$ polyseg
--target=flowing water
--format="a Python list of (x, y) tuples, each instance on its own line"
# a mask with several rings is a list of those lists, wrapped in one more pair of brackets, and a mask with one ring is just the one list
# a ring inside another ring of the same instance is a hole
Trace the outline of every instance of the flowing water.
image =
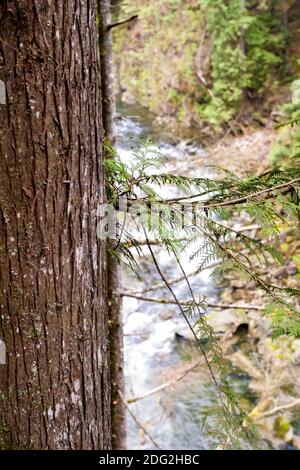
[[(197, 359), (199, 354), (188, 337), (186, 325), (176, 306), (141, 301), (133, 298), (125, 297), (123, 302), (126, 397), (138, 397), (161, 385), (170, 382)], [(204, 411), (216, 403), (216, 392), (204, 365), (194, 371), (189, 372), (183, 380), (158, 392), (129, 405), (139, 424), (128, 415), (128, 449), (155, 449), (155, 444), (164, 449), (209, 449), (215, 445), (214, 437), (206, 435), (203, 428)], [(168, 169), (195, 176), (207, 176), (205, 153), (200, 146), (190, 145), (183, 142), (175, 143), (172, 135), (158, 131), (152, 127), (151, 117), (140, 107), (123, 105), (119, 108), (120, 114), (117, 121), (118, 151), (123, 160), (129, 161), (131, 157), (130, 148), (130, 138), (151, 137), (159, 143), (162, 153), (168, 157)], [(144, 283), (139, 282), (131, 271), (123, 271), (123, 283), (133, 291), (142, 290), (162, 281), (146, 256), (138, 261), (143, 269)], [(210, 275), (211, 271), (207, 270), (192, 279), (192, 286), (199, 295), (208, 297), (210, 301), (217, 301), (218, 289)], [(159, 250), (156, 246), (155, 251), (161, 267), (171, 280), (181, 275), (175, 261), (163, 250)], [(237, 392), (246, 399), (248, 394), (247, 377), (234, 370), (231, 375), (231, 382)], [(203, 157), (203, 167), (186, 167), (187, 155), (196, 154)], [(190, 298), (185, 283), (179, 283), (173, 286), (177, 296), (182, 300)], [(192, 272), (195, 267), (189, 260), (187, 254), (182, 261), (186, 272)], [(146, 296), (170, 297), (169, 293), (163, 288), (150, 293)], [(152, 440), (147, 436), (142, 427), (151, 435)]]

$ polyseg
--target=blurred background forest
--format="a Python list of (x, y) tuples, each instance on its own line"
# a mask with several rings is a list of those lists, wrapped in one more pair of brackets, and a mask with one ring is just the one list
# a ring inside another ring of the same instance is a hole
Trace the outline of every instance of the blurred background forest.
[[(138, 15), (136, 19), (114, 29), (114, 62), (118, 103), (117, 130), (117, 144), (122, 159), (129, 155), (128, 137), (150, 136), (161, 145), (162, 151), (169, 157), (171, 170), (190, 175), (212, 175), (206, 165), (219, 165), (242, 175), (250, 172), (261, 175), (277, 164), (285, 165), (291, 155), (299, 152), (300, 131), (297, 126), (277, 128), (277, 124), (300, 118), (300, 0), (112, 0), (111, 11), (115, 22)], [(191, 351), (192, 341), (178, 317), (175, 307), (150, 303), (129, 295), (124, 303), (125, 339), (125, 364), (127, 395), (133, 411), (153, 439), (129, 416), (129, 448), (211, 448), (216, 442), (212, 431), (208, 437), (202, 432), (205, 410), (214, 406), (216, 398), (203, 368), (199, 368)], [(225, 304), (244, 303), (251, 307), (224, 310), (209, 308), (208, 317), (218, 336), (226, 359), (230, 365), (230, 381), (244, 408), (257, 423), (267, 446), (278, 449), (300, 449), (300, 339), (282, 335), (274, 341), (270, 337), (267, 318), (261, 315), (263, 296), (254, 283), (230, 273), (213, 282), (209, 270), (194, 279), (195, 286), (211, 300)], [(298, 234), (285, 229), (280, 236), (279, 250), (283, 261), (261, 272), (278, 285), (299, 288), (300, 258)], [(144, 257), (141, 265), (150, 278), (142, 291), (139, 285), (134, 293), (154, 292), (162, 295), (166, 293)], [(241, 215), (240, 224), (250, 236), (263, 238), (258, 219)], [(157, 252), (168, 274), (174, 279), (178, 274), (167, 256)], [(126, 293), (136, 282), (129, 271), (123, 280)], [(149, 391), (162, 385), (162, 389), (148, 396)], [(183, 297), (187, 295), (179, 285), (178, 290)]]
[[(124, 101), (140, 103), (159, 117), (158, 123), (173, 129), (195, 127), (207, 138), (216, 139), (216, 135), (229, 131), (233, 136), (260, 127), (273, 127), (274, 123), (298, 117), (300, 103), (299, 60), (300, 42), (300, 2), (296, 0), (180, 0), (149, 1), (138, 0), (113, 3), (113, 14), (127, 18), (138, 13), (139, 18), (129, 26), (116, 31), (114, 48), (118, 81), (118, 91)], [(299, 132), (287, 132), (277, 135), (271, 150), (271, 158), (276, 160), (288, 154), (291, 146), (296, 146), (299, 139)]]

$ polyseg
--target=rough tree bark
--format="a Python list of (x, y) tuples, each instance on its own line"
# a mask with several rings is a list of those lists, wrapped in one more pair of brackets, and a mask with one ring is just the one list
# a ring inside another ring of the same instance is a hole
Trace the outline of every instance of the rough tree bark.
[[(120, 282), (120, 270), (117, 262), (112, 256), (108, 256), (108, 290), (109, 312), (109, 324), (110, 358), (111, 356), (110, 366), (112, 393), (112, 445), (113, 449), (126, 449), (126, 415), (122, 400), (120, 398), (119, 391), (124, 395), (123, 348), (123, 326), (121, 312), (121, 305), (122, 301), (121, 296), (117, 294)], [(114, 121), (116, 104), (115, 103), (115, 92), (113, 84), (112, 45), (112, 32), (108, 27), (111, 23), (110, 6), (111, 0), (98, 0), (101, 66), (102, 100), (103, 118), (103, 122), (105, 137), (111, 145), (115, 145), (115, 138)]]
[(111, 414), (108, 327), (106, 292), (107, 287), (105, 243), (96, 238), (97, 208), (104, 200), (100, 79), (96, 19), (96, 0), (2, 0), (0, 4), (0, 78), (5, 94), (0, 104), (0, 336), (7, 348), (6, 365), (0, 365), (0, 446), (17, 448), (84, 449), (111, 448)]

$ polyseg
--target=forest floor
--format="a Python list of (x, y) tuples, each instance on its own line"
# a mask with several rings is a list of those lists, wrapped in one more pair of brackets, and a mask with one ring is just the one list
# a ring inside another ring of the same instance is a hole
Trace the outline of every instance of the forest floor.
[[(209, 163), (231, 171), (239, 175), (249, 172), (259, 174), (264, 171), (269, 167), (269, 155), (271, 146), (275, 139), (276, 131), (272, 129), (252, 127), (246, 133), (238, 136), (226, 135), (215, 144), (207, 146), (205, 149)], [(203, 164), (203, 157), (194, 156), (191, 162), (195, 164), (198, 161)]]

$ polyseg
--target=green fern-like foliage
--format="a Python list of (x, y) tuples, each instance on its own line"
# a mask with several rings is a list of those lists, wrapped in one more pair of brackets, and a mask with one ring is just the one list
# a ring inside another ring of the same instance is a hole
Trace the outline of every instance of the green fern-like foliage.
[[(266, 307), (264, 312), (270, 319), (271, 334), (275, 337), (282, 334), (300, 336), (300, 315), (296, 300), (300, 294), (298, 290), (274, 285), (265, 277), (261, 275), (263, 268), (267, 269), (270, 263), (282, 263), (282, 258), (277, 248), (279, 237), (282, 230), (299, 230), (300, 167), (296, 158), (290, 166), (276, 167), (260, 176), (249, 175), (242, 179), (227, 171), (219, 169), (219, 178), (189, 177), (163, 172), (164, 158), (152, 141), (144, 141), (132, 146), (132, 163), (124, 163), (112, 148), (107, 150), (115, 156), (113, 160), (106, 160), (106, 179), (108, 202), (118, 208), (119, 198), (126, 198), (128, 215), (133, 206), (137, 204), (134, 220), (136, 230), (143, 233), (155, 266), (169, 292), (196, 338), (199, 351), (203, 354), (218, 392), (223, 430), (222, 445), (236, 447), (238, 439), (257, 438), (255, 427), (240, 407), (238, 402), (227, 381), (227, 368), (213, 330), (205, 319), (206, 301), (199, 292), (194, 292), (180, 262), (181, 256), (186, 256), (188, 246), (191, 259), (197, 260), (196, 274), (214, 264), (214, 275), (220, 277), (231, 270), (256, 283), (257, 287), (265, 293)], [(190, 292), (188, 307), (183, 307), (160, 268), (149, 242), (150, 238), (163, 245), (179, 264)], [(127, 264), (141, 276), (138, 259), (141, 254), (140, 245), (136, 238), (136, 234), (127, 229), (125, 213), (124, 223), (119, 233), (119, 239), (110, 244), (109, 250), (119, 261)], [(260, 226), (260, 237), (254, 238), (234, 228), (242, 212), (246, 214)], [(166, 186), (177, 191), (178, 197), (166, 199), (161, 190)], [(151, 211), (151, 221), (149, 221), (150, 209), (154, 206), (156, 210)], [(206, 350), (202, 345), (204, 339), (206, 344)]]
[(268, 90), (275, 89), (283, 73), (284, 53), (287, 40), (287, 35), (283, 26), (280, 2), (268, 2), (232, 0), (200, 0), (200, 4), (203, 10), (208, 31), (212, 37), (211, 70), (212, 87), (211, 94), (207, 101), (198, 105), (198, 111), (201, 118), (216, 126), (222, 125), (238, 114), (247, 91), (247, 96), (261, 96)]

